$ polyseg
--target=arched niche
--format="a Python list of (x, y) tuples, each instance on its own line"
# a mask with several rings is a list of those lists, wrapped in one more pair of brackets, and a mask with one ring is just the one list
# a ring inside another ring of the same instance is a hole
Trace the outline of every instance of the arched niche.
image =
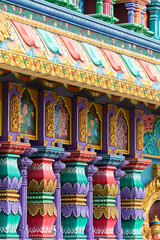
[(144, 223), (142, 227), (142, 231), (143, 237), (144, 240), (149, 240), (151, 235), (150, 221), (152, 220), (151, 217), (152, 219), (151, 213), (152, 209), (156, 203), (160, 201), (160, 177), (158, 176), (151, 180), (145, 187), (146, 193), (145, 197), (143, 201), (143, 207), (145, 214), (145, 218)]
[(20, 127), (21, 137), (26, 136), (30, 138), (31, 139), (36, 139), (36, 130), (37, 126), (36, 115), (36, 109), (35, 104), (28, 89), (25, 89), (22, 94), (21, 101), (21, 108), (20, 123)]

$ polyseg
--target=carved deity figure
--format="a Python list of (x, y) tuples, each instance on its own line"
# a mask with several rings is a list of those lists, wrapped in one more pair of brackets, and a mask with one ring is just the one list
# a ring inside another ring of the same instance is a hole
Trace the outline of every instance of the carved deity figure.
[(128, 148), (128, 128), (126, 120), (124, 114), (122, 110), (120, 110), (118, 114), (118, 116), (116, 126), (116, 143), (117, 149), (127, 150)]
[(84, 108), (81, 108), (79, 112), (79, 141), (82, 142), (87, 142), (87, 114)]
[(20, 124), (20, 102), (17, 96), (15, 94), (11, 97), (10, 102), (10, 130), (11, 132), (15, 132), (17, 133), (19, 132)]
[(49, 137), (54, 137), (54, 107), (52, 103), (52, 102), (49, 101), (46, 105), (46, 136)]

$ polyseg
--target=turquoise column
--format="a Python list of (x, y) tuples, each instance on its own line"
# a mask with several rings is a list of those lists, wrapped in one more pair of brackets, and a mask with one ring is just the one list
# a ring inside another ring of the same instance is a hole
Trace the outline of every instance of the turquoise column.
[(86, 164), (96, 157), (96, 152), (82, 151), (70, 151), (71, 155), (64, 160), (66, 167), (61, 173), (61, 182), (62, 188), (61, 192), (62, 196), (61, 195), (62, 207), (62, 217), (63, 239), (86, 239), (86, 235), (84, 233), (85, 228), (87, 224), (88, 218), (88, 210), (87, 201), (86, 197), (88, 193), (89, 187), (87, 178), (85, 174), (85, 167), (88, 165)]
[(153, 33), (154, 31), (154, 37), (158, 39), (159, 39), (159, 19), (160, 21), (159, 17), (160, 3), (156, 2), (157, 3), (151, 3), (148, 8), (148, 9), (150, 13), (150, 29)]
[(145, 188), (143, 188), (143, 185), (141, 179), (141, 174), (146, 167), (151, 164), (151, 160), (137, 158), (133, 158), (131, 159), (127, 159), (128, 162), (129, 160), (129, 164), (124, 167), (125, 175), (121, 178), (120, 183), (121, 181), (120, 187), (121, 185), (121, 206), (122, 220), (123, 238), (126, 239), (143, 239), (143, 237), (141, 231), (145, 216), (144, 211), (142, 207), (142, 202), (145, 196)]
[(16, 231), (20, 220), (21, 212), (21, 205), (19, 201), (19, 196), (18, 191), (20, 190), (22, 183), (22, 178), (18, 168), (17, 161), (18, 157), (26, 150), (30, 148), (30, 144), (10, 142), (1, 142), (0, 151), (0, 206), (0, 239), (14, 239), (19, 238), (19, 236)]

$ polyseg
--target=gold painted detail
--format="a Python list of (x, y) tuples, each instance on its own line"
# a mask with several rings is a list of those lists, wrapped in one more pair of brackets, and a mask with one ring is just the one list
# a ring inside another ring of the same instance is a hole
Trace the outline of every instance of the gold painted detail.
[(103, 215), (106, 219), (110, 219), (108, 218), (116, 219), (114, 218), (118, 219), (118, 211), (116, 207), (114, 206), (93, 206), (93, 215), (95, 219), (99, 219), (102, 218)]
[(4, 41), (4, 40), (9, 38), (11, 34), (11, 31), (9, 23), (7, 19), (5, 18), (3, 13), (1, 11), (0, 13), (0, 42)]
[[(149, 212), (152, 205), (155, 201), (160, 200), (160, 178), (159, 173), (153, 174), (157, 175), (159, 175), (158, 176), (149, 182), (145, 187), (146, 194), (144, 199), (143, 202), (143, 207), (145, 214), (145, 218), (144, 223), (142, 227), (142, 231), (143, 237), (144, 240), (149, 240), (151, 235), (151, 228), (149, 226)], [(152, 169), (152, 176), (155, 169), (155, 167), (153, 164)], [(160, 166), (156, 167), (159, 168), (159, 167)]]
[(19, 194), (16, 193), (19, 191), (13, 190), (0, 190), (0, 201), (19, 201), (18, 198), (19, 198)]
[(107, 184), (105, 184), (102, 188), (102, 185), (98, 184), (94, 185), (93, 190), (93, 195), (96, 196), (117, 196), (118, 192), (118, 185), (115, 186), (113, 183), (111, 185)]
[(142, 205), (143, 201), (138, 199), (124, 199), (122, 200), (121, 201), (121, 208), (139, 208), (137, 209), (142, 208)]
[(87, 114), (84, 108), (81, 108), (79, 112), (79, 142), (87, 142)]
[(141, 120), (142, 119), (138, 119), (136, 123), (136, 143), (137, 147), (136, 145), (137, 150), (142, 151), (143, 149), (143, 124)]
[[(132, 98), (139, 100), (143, 100), (145, 102), (156, 103), (160, 101), (160, 91), (143, 86), (137, 86), (136, 84), (129, 82), (123, 82), (112, 77), (99, 75), (97, 74), (81, 70), (68, 66), (64, 66), (41, 59), (37, 59), (30, 56), (24, 55), (6, 50), (0, 50), (0, 64), (2, 62), (4, 67), (10, 70), (19, 71), (19, 72), (36, 76), (41, 78), (45, 78), (53, 81), (56, 77), (56, 81), (61, 82), (62, 77), (64, 83), (72, 84), (81, 87), (103, 92), (108, 94), (113, 92), (119, 96), (124, 96)], [(98, 77), (99, 81), (96, 81)]]
[(12, 136), (9, 132), (8, 135), (8, 141), (13, 141)]
[(61, 201), (62, 205), (69, 205), (67, 204), (72, 205), (70, 204), (79, 205), (86, 205), (87, 199), (86, 200), (86, 195), (82, 195), (77, 194), (73, 195), (61, 195)]
[(11, 98), (10, 101), (10, 131), (12, 132), (19, 133), (20, 129), (20, 102), (17, 96), (17, 95), (14, 94)]
[(57, 180), (54, 181), (54, 184), (50, 178), (47, 184), (47, 181), (44, 179), (43, 178), (40, 182), (40, 184), (37, 180), (33, 179), (29, 182), (28, 187), (28, 192), (52, 192), (54, 193), (56, 189), (57, 185)]
[(160, 222), (157, 216), (155, 215), (156, 216), (152, 219), (151, 224), (151, 235), (153, 236), (159, 234), (160, 234)]
[(159, 177), (160, 179), (160, 164), (153, 164), (152, 167), (152, 178), (156, 178)]
[(52, 102), (49, 101), (46, 105), (46, 136), (49, 137), (53, 138), (54, 136), (54, 107), (52, 103)]
[(57, 213), (56, 208), (54, 203), (28, 203), (27, 206), (27, 210), (29, 214), (33, 217), (37, 215), (39, 212), (41, 216), (44, 217), (48, 214), (49, 217), (53, 216), (51, 215), (57, 216)]
[(116, 145), (116, 116), (115, 118), (114, 114), (111, 114), (109, 117), (109, 146), (115, 147)]

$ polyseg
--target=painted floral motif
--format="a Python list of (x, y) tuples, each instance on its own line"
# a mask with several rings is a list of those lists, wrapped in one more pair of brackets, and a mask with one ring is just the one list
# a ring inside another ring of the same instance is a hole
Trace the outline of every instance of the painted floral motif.
[(96, 109), (94, 105), (92, 105), (88, 114), (88, 143), (92, 145), (100, 146), (100, 122), (97, 112), (96, 114)]
[(33, 102), (29, 93), (27, 89), (23, 92), (23, 93), (21, 101), (21, 114), (20, 118), (21, 124), (21, 133), (29, 135), (31, 135), (35, 136), (36, 132), (36, 117), (35, 119), (36, 114), (36, 110)]
[(68, 141), (70, 140), (70, 116), (68, 112), (68, 110), (65, 105), (65, 103), (62, 98), (59, 98), (57, 102), (57, 104), (55, 108), (55, 137), (56, 139), (60, 139)]
[(143, 146), (144, 154), (147, 154), (160, 156), (160, 118), (157, 118), (153, 126), (153, 131), (151, 132), (149, 131), (145, 132), (143, 140)]

